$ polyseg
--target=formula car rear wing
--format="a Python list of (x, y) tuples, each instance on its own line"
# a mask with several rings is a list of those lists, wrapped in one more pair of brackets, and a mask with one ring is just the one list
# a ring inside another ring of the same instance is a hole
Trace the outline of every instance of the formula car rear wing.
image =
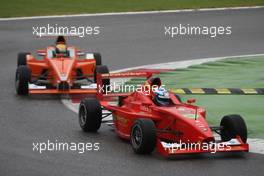
[[(103, 89), (105, 85), (103, 85), (103, 81), (104, 79), (121, 78), (140, 77), (150, 78), (152, 75), (152, 73), (146, 72), (126, 72), (122, 73), (117, 73), (101, 74), (97, 74), (97, 79), (96, 83), (90, 85), (84, 86), (80, 86), (80, 88), (74, 89), (67, 89), (63, 90), (55, 89), (50, 89), (45, 86), (38, 86), (32, 83), (29, 84), (29, 94), (78, 94), (95, 95), (98, 99), (102, 100), (105, 97), (111, 97), (126, 96), (130, 94), (131, 93), (115, 93), (108, 91), (110, 92), (104, 92)], [(109, 86), (111, 89), (111, 85), (106, 85)]]
[[(125, 72), (123, 73), (117, 73), (101, 74), (97, 74), (97, 98), (102, 100), (105, 97), (114, 97), (123, 96), (127, 96), (132, 93), (130, 92), (124, 92), (126, 93), (118, 92), (116, 93), (111, 91), (111, 90), (109, 92), (104, 92), (102, 91), (103, 85), (103, 81), (104, 79), (119, 78), (125, 78), (142, 77), (148, 79), (152, 76), (152, 73), (148, 72)], [(111, 89), (111, 84), (110, 86), (109, 88)]]

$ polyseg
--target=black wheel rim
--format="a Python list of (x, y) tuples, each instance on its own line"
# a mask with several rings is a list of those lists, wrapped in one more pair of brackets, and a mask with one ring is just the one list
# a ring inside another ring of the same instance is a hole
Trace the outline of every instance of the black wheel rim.
[(137, 125), (134, 126), (132, 130), (132, 136), (131, 138), (132, 144), (135, 148), (139, 148), (142, 142), (142, 138), (143, 136), (141, 127), (137, 124)]

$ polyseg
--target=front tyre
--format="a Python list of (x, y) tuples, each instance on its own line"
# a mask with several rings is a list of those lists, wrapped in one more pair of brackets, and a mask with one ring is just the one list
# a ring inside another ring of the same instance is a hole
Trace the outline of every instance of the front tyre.
[(31, 73), (30, 69), (26, 66), (25, 65), (21, 65), (17, 68), (16, 73), (16, 78), (15, 83), (16, 91), (18, 95), (28, 95), (29, 91), (29, 87), (28, 86), (31, 79)]
[(247, 127), (245, 122), (243, 118), (239, 115), (233, 114), (235, 115), (228, 115), (223, 117), (221, 121), (220, 125), (222, 128), (220, 132), (221, 137), (222, 141), (228, 141), (232, 139), (232, 138), (236, 138), (236, 136), (240, 136), (240, 137), (245, 144), (247, 141)]
[(82, 100), (79, 107), (79, 124), (83, 131), (88, 132), (96, 132), (100, 128), (102, 120), (102, 111), (100, 103), (97, 99), (93, 98), (87, 98), (83, 100)]
[(156, 130), (155, 125), (153, 121), (149, 119), (139, 119), (135, 121), (132, 127), (130, 137), (130, 142), (133, 149), (135, 153), (140, 154), (148, 154), (152, 153), (155, 148), (156, 144)]
[(27, 65), (27, 64), (26, 56), (31, 53), (25, 52), (20, 52), (22, 53), (18, 53), (17, 62), (17, 66), (23, 65)]

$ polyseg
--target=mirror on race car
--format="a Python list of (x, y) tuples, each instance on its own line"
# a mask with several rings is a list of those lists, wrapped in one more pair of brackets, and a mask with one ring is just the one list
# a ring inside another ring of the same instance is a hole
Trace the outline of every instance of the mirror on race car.
[(86, 53), (86, 57), (85, 58), (89, 60), (90, 59), (95, 59), (94, 56), (94, 54), (92, 53)]
[(77, 55), (80, 56), (84, 56), (86, 54), (83, 52), (77, 52)]
[(194, 98), (190, 98), (192, 99), (188, 99), (187, 102), (187, 103), (192, 104), (196, 102), (196, 99)]
[(46, 51), (44, 50), (37, 50), (38, 57), (39, 56), (46, 56)]
[(46, 56), (46, 53), (38, 53), (38, 56)]

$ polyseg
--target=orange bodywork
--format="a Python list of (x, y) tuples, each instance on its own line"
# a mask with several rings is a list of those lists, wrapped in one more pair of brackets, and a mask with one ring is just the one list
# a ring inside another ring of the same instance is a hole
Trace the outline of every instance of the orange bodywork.
[(97, 90), (92, 89), (90, 90), (91, 89), (84, 90), (86, 89), (78, 89), (62, 90), (52, 89), (40, 90), (34, 89), (36, 90), (30, 90), (30, 94), (96, 94), (97, 92)]
[[(93, 76), (96, 66), (96, 62), (94, 58), (80, 58), (78, 55), (79, 50), (74, 47), (67, 47), (71, 52), (70, 57), (65, 57), (61, 56), (51, 57), (52, 52), (55, 48), (51, 46), (43, 50), (39, 50), (36, 52), (44, 58), (40, 59), (36, 59), (32, 54), (27, 55), (27, 64), (31, 72), (31, 80), (35, 80), (40, 78), (42, 74), (46, 74), (45, 77), (45, 81), (49, 83), (50, 87), (46, 89), (37, 89), (32, 88), (29, 90), (29, 94), (65, 94), (72, 93), (74, 94), (79, 93), (83, 94), (84, 93), (94, 93), (94, 90), (81, 89), (77, 88), (72, 88), (74, 82), (78, 76), (77, 74), (77, 70), (82, 73), (82, 76), (87, 78)], [(66, 84), (70, 88), (64, 89), (59, 89), (59, 84)]]

